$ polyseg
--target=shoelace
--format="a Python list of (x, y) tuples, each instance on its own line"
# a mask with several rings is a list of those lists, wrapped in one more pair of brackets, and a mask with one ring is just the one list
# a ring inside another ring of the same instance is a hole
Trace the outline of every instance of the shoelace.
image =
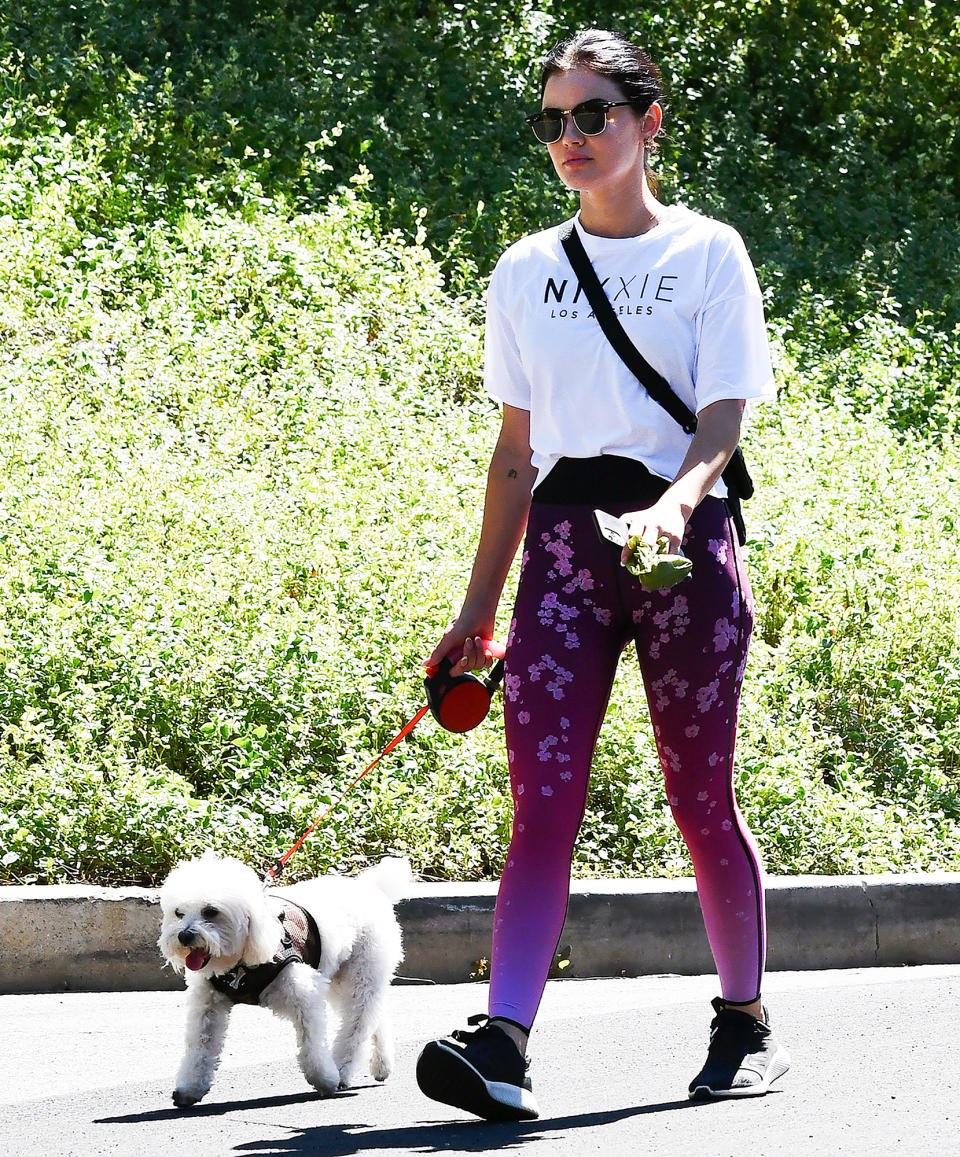
[(467, 1018), (467, 1024), (473, 1026), (480, 1026), (471, 1031), (464, 1029), (457, 1029), (451, 1034), (452, 1038), (462, 1042), (466, 1042), (480, 1033), (485, 1031), (489, 1024), (489, 1016), (486, 1014), (475, 1014)]
[(747, 1051), (754, 1051), (753, 1046), (761, 1046), (765, 1039), (767, 1026), (762, 1022), (746, 1014), (735, 1017), (726, 1017), (721, 1012), (711, 1023), (710, 1052), (729, 1049), (734, 1047), (743, 1048)]
[[(467, 1018), (467, 1023), (471, 1026), (478, 1026), (471, 1031), (464, 1029), (456, 1029), (450, 1034), (451, 1038), (469, 1046), (471, 1043), (494, 1048), (494, 1053), (501, 1056), (501, 1045), (495, 1038), (501, 1036), (513, 1046), (513, 1043), (508, 1035), (490, 1024), (490, 1017), (486, 1014), (475, 1014)], [(530, 1068), (530, 1059), (516, 1048), (517, 1055), (522, 1063), (522, 1071), (524, 1075)]]

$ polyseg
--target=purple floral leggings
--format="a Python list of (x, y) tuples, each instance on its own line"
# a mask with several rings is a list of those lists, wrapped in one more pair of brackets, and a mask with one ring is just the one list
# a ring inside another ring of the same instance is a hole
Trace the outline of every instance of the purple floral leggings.
[[(692, 576), (671, 590), (649, 592), (619, 564), (619, 549), (599, 538), (589, 506), (533, 503), (529, 517), (515, 612), (509, 635), (504, 688), (506, 741), (514, 804), (513, 833), (495, 909), (489, 1013), (529, 1027), (533, 1023), (565, 917), (574, 844), (583, 817), (593, 754), (620, 654), (633, 638), (641, 668), (670, 807), (692, 857), (704, 921), (725, 999), (746, 1003), (759, 995), (765, 955), (765, 925), (762, 871), (756, 845), (738, 808), (732, 779), (738, 701), (752, 623), (752, 597), (726, 503), (708, 496), (692, 514), (683, 547), (693, 563)], [(606, 503), (609, 513), (623, 514), (630, 505)]]

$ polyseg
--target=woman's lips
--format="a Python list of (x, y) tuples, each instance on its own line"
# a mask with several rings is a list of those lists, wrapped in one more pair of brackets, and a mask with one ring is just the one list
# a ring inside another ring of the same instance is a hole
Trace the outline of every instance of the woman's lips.
[(582, 155), (573, 155), (565, 158), (562, 164), (566, 167), (579, 168), (591, 160), (590, 156)]

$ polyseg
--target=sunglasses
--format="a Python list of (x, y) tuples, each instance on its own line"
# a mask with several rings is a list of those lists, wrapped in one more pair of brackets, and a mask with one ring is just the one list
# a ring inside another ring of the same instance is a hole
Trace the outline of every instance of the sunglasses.
[(598, 98), (585, 101), (570, 109), (546, 108), (535, 114), (526, 117), (525, 121), (531, 128), (537, 140), (544, 144), (554, 143), (562, 138), (565, 129), (567, 115), (571, 116), (578, 131), (585, 136), (596, 136), (603, 132), (606, 127), (608, 110), (616, 107), (638, 104), (636, 100), (613, 101)]

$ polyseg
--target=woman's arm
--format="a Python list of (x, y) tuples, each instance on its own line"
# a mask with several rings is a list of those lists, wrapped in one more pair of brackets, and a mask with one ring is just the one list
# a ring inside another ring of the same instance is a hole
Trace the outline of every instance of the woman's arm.
[[(677, 553), (688, 520), (693, 511), (710, 491), (729, 461), (739, 441), (744, 401), (739, 399), (720, 400), (705, 408), (698, 416), (698, 426), (674, 482), (657, 502), (647, 509), (625, 514), (624, 519), (631, 531), (653, 545), (661, 535), (668, 539), (670, 553)], [(623, 561), (627, 561), (630, 551), (624, 547)]]
[(454, 675), (488, 666), (490, 661), (484, 654), (482, 640), (492, 638), (497, 608), (504, 584), (525, 529), (536, 472), (531, 463), (528, 411), (504, 404), (501, 429), (488, 471), (481, 532), (472, 572), (462, 609), (425, 662), (425, 666), (436, 666), (443, 657), (462, 649), (462, 656), (451, 669)]

